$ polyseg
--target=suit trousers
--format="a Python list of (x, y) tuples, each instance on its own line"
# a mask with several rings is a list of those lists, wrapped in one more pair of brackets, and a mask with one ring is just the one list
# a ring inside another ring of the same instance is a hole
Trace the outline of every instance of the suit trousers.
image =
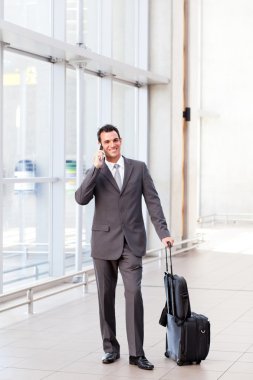
[(93, 258), (98, 291), (100, 325), (104, 352), (113, 352), (120, 353), (120, 345), (116, 337), (115, 297), (118, 274), (119, 270), (122, 277), (125, 292), (126, 328), (129, 351), (129, 355), (134, 356), (144, 356), (143, 348), (144, 334), (144, 322), (143, 303), (141, 290), (142, 270), (142, 258), (134, 256), (125, 241), (123, 252), (118, 260), (106, 260)]

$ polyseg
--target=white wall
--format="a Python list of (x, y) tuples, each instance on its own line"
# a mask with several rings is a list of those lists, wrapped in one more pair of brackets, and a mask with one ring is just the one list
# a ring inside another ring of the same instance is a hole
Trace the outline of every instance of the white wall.
[(252, 200), (253, 188), (253, 172), (252, 168), (253, 158), (252, 144), (253, 140), (253, 77), (252, 73), (253, 63), (253, 0), (205, 0), (201, 2), (203, 7), (202, 32), (202, 40), (201, 44), (202, 52), (201, 62), (202, 66), (201, 91), (202, 95), (202, 107), (205, 117), (202, 118), (201, 129), (200, 214), (205, 215), (212, 213), (253, 213), (253, 204)]
[[(150, 60), (151, 70), (171, 77), (171, 83), (166, 86), (150, 86), (150, 159), (149, 166), (159, 193), (172, 234), (178, 239), (195, 235), (198, 217), (214, 213), (253, 213), (252, 195), (253, 191), (253, 177), (252, 173), (253, 151), (251, 147), (253, 139), (253, 77), (252, 73), (253, 61), (253, 0), (152, 0), (150, 4)], [(191, 108), (191, 118), (187, 131), (187, 176), (183, 178), (183, 140), (182, 115), (183, 107), (184, 63), (183, 59), (184, 3), (188, 3), (189, 11), (188, 104)], [(155, 247), (159, 244), (154, 230), (150, 228), (150, 248)], [(182, 190), (187, 181), (186, 194)]]

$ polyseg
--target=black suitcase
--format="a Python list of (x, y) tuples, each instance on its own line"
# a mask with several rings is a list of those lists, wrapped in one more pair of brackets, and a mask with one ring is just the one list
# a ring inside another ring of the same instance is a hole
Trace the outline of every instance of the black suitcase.
[(176, 361), (179, 366), (186, 364), (191, 364), (195, 363), (198, 364), (207, 357), (210, 345), (210, 324), (207, 317), (200, 314), (192, 313), (191, 317), (187, 318), (184, 324), (178, 325), (173, 315), (167, 313), (167, 323), (166, 346), (165, 356)]
[[(167, 248), (166, 250), (166, 271), (164, 274), (164, 283), (166, 295), (166, 302), (160, 318), (159, 323), (164, 326), (167, 326), (167, 313), (174, 315), (175, 319), (179, 325), (183, 323), (187, 318), (191, 316), (191, 309), (188, 289), (186, 281), (184, 277), (173, 274), (171, 255), (171, 250), (170, 253), (170, 267), (171, 273), (168, 272), (168, 267)], [(170, 291), (170, 297), (169, 293)]]
[[(198, 364), (207, 357), (210, 345), (210, 323), (207, 317), (201, 314), (191, 312), (189, 297), (186, 281), (181, 281), (182, 277), (173, 275), (171, 253), (171, 246), (170, 248), (170, 261), (171, 273), (168, 273), (167, 250), (166, 251), (166, 270), (164, 278), (165, 283), (166, 299), (168, 312), (167, 317), (166, 349), (165, 356), (171, 358), (176, 361), (178, 365), (197, 363)], [(182, 288), (183, 288), (185, 296), (182, 296)], [(177, 282), (181, 283), (181, 286), (177, 285), (175, 288)], [(177, 304), (182, 306), (177, 306)]]

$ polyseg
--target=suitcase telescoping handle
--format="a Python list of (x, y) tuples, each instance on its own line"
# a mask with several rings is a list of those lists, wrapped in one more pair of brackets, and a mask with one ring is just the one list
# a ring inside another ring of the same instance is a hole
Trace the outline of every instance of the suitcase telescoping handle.
[(165, 274), (165, 281), (168, 281), (167, 286), (165, 286), (166, 292), (166, 298), (168, 312), (170, 308), (169, 309), (170, 299), (171, 301), (172, 316), (176, 317), (175, 302), (174, 295), (173, 276), (172, 260), (171, 247), (172, 247), (170, 242), (168, 242), (168, 247), (165, 247), (166, 259), (166, 272), (168, 275), (168, 254), (167, 252), (169, 247), (170, 265), (170, 276), (166, 276)]
[(168, 272), (168, 248), (169, 248), (170, 264), (170, 271), (172, 278), (173, 276), (172, 260), (171, 248), (171, 244), (172, 243), (168, 242), (168, 246), (166, 247), (165, 248), (166, 264), (166, 272)]

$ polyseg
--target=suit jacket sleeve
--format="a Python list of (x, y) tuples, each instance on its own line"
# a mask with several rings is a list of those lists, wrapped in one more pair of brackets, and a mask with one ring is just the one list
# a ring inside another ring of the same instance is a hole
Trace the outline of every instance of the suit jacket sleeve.
[(164, 215), (159, 197), (152, 179), (150, 175), (146, 165), (144, 163), (143, 176), (143, 194), (151, 220), (159, 237), (161, 240), (166, 237), (171, 236), (167, 226), (166, 220)]
[(81, 205), (85, 205), (89, 203), (92, 198), (93, 198), (95, 189), (97, 175), (98, 177), (100, 170), (95, 167), (92, 167), (92, 168), (88, 170), (84, 179), (82, 183), (75, 193), (75, 199), (77, 203)]

